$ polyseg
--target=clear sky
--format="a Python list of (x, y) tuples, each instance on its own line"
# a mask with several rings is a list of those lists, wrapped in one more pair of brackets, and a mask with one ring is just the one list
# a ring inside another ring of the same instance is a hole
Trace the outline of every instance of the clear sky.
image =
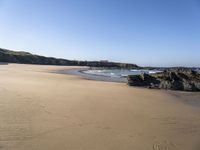
[(200, 66), (200, 0), (0, 0), (0, 47), (15, 50), (22, 50), (41, 55), (81, 60), (99, 60), (104, 59), (113, 61), (117, 61), (133, 63), (144, 66)]

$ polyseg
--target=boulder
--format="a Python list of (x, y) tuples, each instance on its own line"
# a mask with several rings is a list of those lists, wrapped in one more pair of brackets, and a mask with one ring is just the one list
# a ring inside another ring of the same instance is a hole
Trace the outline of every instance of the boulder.
[(154, 77), (148, 74), (143, 74), (139, 75), (132, 75), (128, 76), (128, 84), (132, 86), (154, 86), (159, 84), (160, 83), (159, 80), (158, 80)]

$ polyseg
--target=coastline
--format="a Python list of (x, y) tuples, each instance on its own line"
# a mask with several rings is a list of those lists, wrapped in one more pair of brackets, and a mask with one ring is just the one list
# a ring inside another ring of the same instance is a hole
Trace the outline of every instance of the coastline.
[[(64, 150), (68, 149), (73, 150), (123, 150), (130, 150), (137, 149), (145, 150), (149, 149), (156, 150), (160, 149), (179, 150), (198, 150), (200, 146), (200, 112), (199, 107), (195, 107), (182, 102), (182, 97), (176, 96), (172, 96), (168, 91), (131, 87), (127, 86), (125, 83), (107, 82), (102, 82), (91, 80), (86, 80), (78, 76), (53, 73), (59, 70), (72, 69), (81, 67), (52, 66), (11, 64), (0, 66), (0, 127), (0, 147), (5, 150), (56, 150), (54, 149)], [(184, 96), (181, 92), (180, 95)]]
[(74, 75), (78, 76), (84, 79), (91, 80), (99, 81), (112, 82), (123, 83), (127, 83), (127, 79), (125, 77), (123, 78), (110, 77), (101, 75), (93, 74), (89, 74), (84, 72), (90, 70), (88, 67), (83, 68), (83, 67), (81, 68), (71, 69), (67, 69), (55, 71), (55, 73), (63, 74)]

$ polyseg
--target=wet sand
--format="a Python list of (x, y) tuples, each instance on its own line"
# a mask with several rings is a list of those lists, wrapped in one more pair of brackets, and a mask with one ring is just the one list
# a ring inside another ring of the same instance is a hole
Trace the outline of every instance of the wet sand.
[[(5, 150), (200, 150), (200, 108), (184, 102), (186, 97), (189, 101), (188, 93), (184, 94), (176, 91), (175, 95), (167, 91), (128, 87), (125, 83), (118, 83), (86, 80), (76, 76), (71, 75), (57, 74), (51, 72), (64, 69), (77, 68), (77, 67), (44, 66), (34, 65), (25, 65), (10, 64), (6, 65), (0, 65), (0, 149)], [(198, 94), (194, 96), (198, 101)]]

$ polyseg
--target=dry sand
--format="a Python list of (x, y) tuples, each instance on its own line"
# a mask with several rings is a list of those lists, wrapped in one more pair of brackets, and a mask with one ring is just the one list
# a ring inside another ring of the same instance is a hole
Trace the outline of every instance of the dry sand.
[[(0, 149), (3, 150), (200, 150), (200, 107), (195, 107), (186, 103), (182, 102), (183, 96), (173, 96), (170, 92), (129, 87), (125, 84), (121, 83), (113, 83), (85, 80), (75, 76), (50, 73), (50, 71), (60, 69), (73, 67), (25, 65), (10, 64), (8, 65), (0, 65)], [(183, 95), (179, 92), (178, 95)]]

